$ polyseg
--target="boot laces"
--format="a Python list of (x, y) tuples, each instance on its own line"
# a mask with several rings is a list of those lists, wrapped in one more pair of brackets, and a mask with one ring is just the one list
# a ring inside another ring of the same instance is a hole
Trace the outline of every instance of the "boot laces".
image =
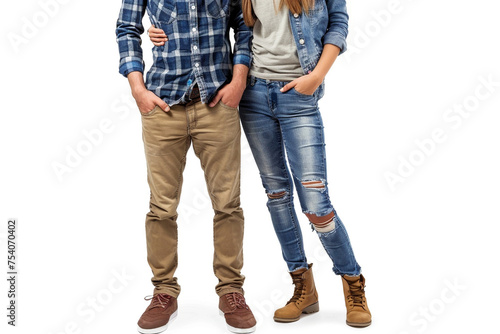
[(225, 296), (229, 304), (232, 309), (248, 309), (248, 305), (247, 305), (243, 296), (241, 293), (234, 292), (232, 293), (225, 294)]
[(356, 306), (364, 308), (365, 299), (364, 298), (364, 288), (363, 284), (357, 282), (353, 284), (349, 284), (349, 288), (350, 294), (348, 298), (349, 301), (352, 306), (356, 307)]
[(302, 275), (298, 276), (292, 276), (292, 280), (294, 285), (295, 285), (294, 293), (291, 299), (289, 300), (287, 304), (292, 303), (299, 301), (303, 297), (303, 293), (305, 289), (304, 279), (303, 281)]
[(151, 303), (148, 309), (159, 308), (157, 307), (166, 308), (172, 297), (170, 295), (164, 294), (157, 294), (153, 296), (148, 296), (144, 298), (144, 299), (148, 301), (151, 300)]

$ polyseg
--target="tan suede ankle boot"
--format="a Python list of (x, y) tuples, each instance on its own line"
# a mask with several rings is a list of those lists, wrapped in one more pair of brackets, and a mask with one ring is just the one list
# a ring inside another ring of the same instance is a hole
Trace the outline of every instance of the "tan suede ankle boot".
[(293, 297), (287, 302), (286, 306), (275, 311), (274, 318), (275, 322), (293, 322), (299, 320), (302, 313), (307, 314), (317, 312), (319, 311), (318, 296), (315, 286), (312, 271), (312, 264), (310, 264), (308, 269), (302, 268), (290, 273), (295, 287)]
[(364, 288), (365, 288), (365, 280), (363, 275), (350, 277), (352, 276), (343, 275), (342, 278), (343, 287), (347, 312), (347, 318), (346, 322), (349, 326), (356, 327), (365, 327), (371, 325), (371, 314), (367, 304)]

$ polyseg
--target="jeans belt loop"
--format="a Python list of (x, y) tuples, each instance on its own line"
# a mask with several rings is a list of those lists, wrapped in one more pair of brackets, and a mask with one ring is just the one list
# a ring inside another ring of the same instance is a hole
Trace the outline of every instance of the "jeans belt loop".
[(251, 75), (249, 76), (250, 80), (250, 85), (253, 86), (255, 85), (256, 81), (256, 77)]

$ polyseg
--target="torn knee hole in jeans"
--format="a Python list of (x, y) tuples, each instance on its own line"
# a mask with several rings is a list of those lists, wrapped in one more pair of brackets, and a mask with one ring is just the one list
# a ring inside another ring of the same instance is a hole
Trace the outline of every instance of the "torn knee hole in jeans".
[(332, 212), (328, 214), (323, 216), (319, 216), (315, 214), (311, 213), (304, 213), (312, 224), (315, 230), (322, 233), (329, 232), (335, 229), (334, 213), (332, 210)]
[(302, 185), (307, 189), (325, 189), (325, 182), (321, 180), (312, 180), (310, 181), (301, 181)]
[(277, 192), (268, 192), (267, 194), (269, 199), (279, 199), (285, 197), (285, 195), (288, 193), (285, 191), (279, 191)]

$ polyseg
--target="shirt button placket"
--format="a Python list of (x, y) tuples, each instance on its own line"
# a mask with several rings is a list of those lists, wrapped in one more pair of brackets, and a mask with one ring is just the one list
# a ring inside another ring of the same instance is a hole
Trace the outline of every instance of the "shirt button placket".
[(196, 5), (193, 1), (190, 5), (190, 15), (191, 21), (190, 19), (192, 35), (191, 41), (192, 53), (192, 61), (194, 65), (195, 69), (195, 77), (199, 80), (198, 76), (200, 67), (200, 62), (198, 49), (199, 47), (199, 36), (197, 24), (198, 20), (197, 15), (197, 9)]

